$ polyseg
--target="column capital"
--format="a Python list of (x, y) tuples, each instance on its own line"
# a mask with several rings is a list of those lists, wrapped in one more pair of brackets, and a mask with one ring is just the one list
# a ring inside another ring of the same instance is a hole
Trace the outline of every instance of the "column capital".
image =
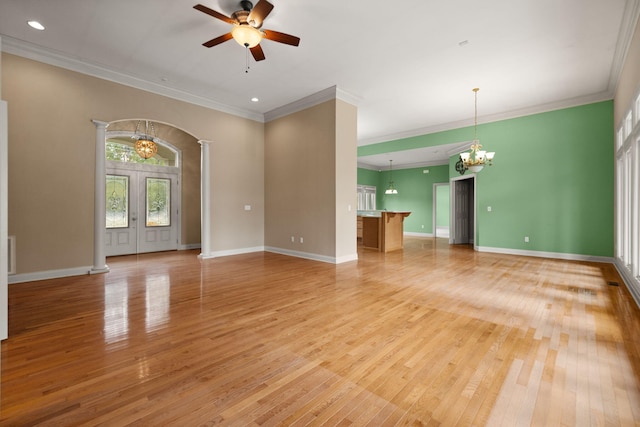
[(99, 121), (101, 120), (91, 119), (92, 123), (96, 126), (96, 128), (106, 128), (109, 124), (109, 122)]

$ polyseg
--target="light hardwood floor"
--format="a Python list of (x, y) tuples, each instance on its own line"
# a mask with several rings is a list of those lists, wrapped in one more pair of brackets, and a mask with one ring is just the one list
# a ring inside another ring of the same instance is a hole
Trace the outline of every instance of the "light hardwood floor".
[(441, 239), (409, 237), (404, 250), (385, 254), (360, 249), (358, 262), (334, 265), (268, 253), (256, 253), (201, 261), (193, 251), (110, 258), (108, 274), (9, 285), (10, 338), (2, 343), (0, 425), (146, 425), (150, 426), (251, 425), (320, 425), (539, 426), (640, 425), (640, 313), (612, 265), (478, 253), (467, 247), (451, 247)]

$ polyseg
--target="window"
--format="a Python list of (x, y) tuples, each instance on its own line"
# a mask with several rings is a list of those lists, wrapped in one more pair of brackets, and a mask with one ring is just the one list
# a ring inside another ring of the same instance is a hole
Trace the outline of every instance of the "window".
[(357, 185), (357, 210), (376, 210), (376, 186)]
[(129, 176), (107, 175), (106, 178), (106, 228), (127, 228), (129, 217)]
[(624, 142), (625, 137), (624, 136), (624, 128), (622, 127), (620, 127), (616, 135), (616, 149), (620, 149), (622, 146)]
[(129, 163), (147, 164), (165, 166), (177, 166), (176, 157), (176, 152), (162, 144), (158, 144), (158, 153), (154, 156), (148, 159), (144, 159), (137, 154), (134, 148), (134, 140), (128, 141), (127, 138), (120, 137), (118, 138), (108, 139), (105, 146), (106, 152), (106, 160)]
[(634, 163), (632, 173), (633, 175), (631, 180), (634, 184), (634, 190), (633, 194), (634, 200), (632, 223), (633, 227), (631, 241), (632, 239), (632, 248), (631, 248), (634, 258), (632, 261), (632, 267), (631, 271), (634, 277), (640, 277), (640, 185), (639, 181), (640, 177), (640, 138), (638, 138), (635, 143), (632, 151), (634, 152), (633, 159)]
[(633, 111), (629, 111), (624, 120), (624, 137), (625, 139), (631, 135), (633, 127), (632, 112)]
[(162, 227), (171, 225), (170, 219), (171, 206), (170, 208), (171, 194), (171, 180), (163, 178), (146, 178), (146, 227)]
[(615, 252), (616, 262), (620, 268), (624, 269), (629, 276), (637, 279), (634, 285), (640, 289), (640, 161), (640, 95), (633, 102), (632, 108), (622, 120), (616, 133), (615, 191), (616, 201), (615, 205), (616, 213)]

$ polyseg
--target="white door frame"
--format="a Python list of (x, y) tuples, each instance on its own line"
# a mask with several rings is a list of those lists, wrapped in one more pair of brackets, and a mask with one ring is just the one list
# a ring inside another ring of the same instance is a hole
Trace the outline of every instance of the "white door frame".
[(0, 341), (8, 338), (8, 251), (8, 161), (7, 157), (8, 151), (8, 130), (7, 101), (0, 101)]
[(455, 226), (455, 211), (456, 207), (455, 202), (455, 182), (468, 179), (473, 179), (473, 204), (472, 208), (473, 216), (473, 247), (477, 252), (477, 223), (476, 225), (477, 214), (476, 179), (476, 173), (467, 174), (454, 178), (450, 178), (450, 232), (449, 243), (453, 244), (456, 231)]
[[(437, 200), (437, 191), (438, 187), (441, 187), (446, 185), (450, 187), (452, 185), (447, 182), (443, 182), (439, 183), (433, 183), (433, 210), (432, 217), (433, 223), (432, 228), (434, 237), (438, 237), (437, 232), (437, 211), (438, 207)], [(451, 235), (450, 230), (452, 225), (449, 225), (449, 238)], [(449, 209), (451, 209), (451, 201), (449, 204)], [(451, 194), (451, 189), (450, 192)]]

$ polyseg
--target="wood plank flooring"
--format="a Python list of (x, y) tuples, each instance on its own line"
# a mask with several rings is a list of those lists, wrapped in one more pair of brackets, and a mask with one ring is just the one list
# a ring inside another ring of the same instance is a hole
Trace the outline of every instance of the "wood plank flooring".
[[(360, 249), (358, 262), (334, 265), (269, 253), (257, 253), (206, 260), (197, 259), (197, 251), (152, 254), (108, 259), (111, 273), (9, 285), (10, 338), (1, 345), (0, 425), (164, 426), (261, 425), (393, 426), (398, 425), (451, 426), (534, 426), (640, 425), (640, 312), (612, 265), (478, 253), (467, 247), (450, 246), (442, 239), (408, 237), (403, 251), (384, 253)], [(618, 281), (620, 286), (608, 286), (607, 281)]]

